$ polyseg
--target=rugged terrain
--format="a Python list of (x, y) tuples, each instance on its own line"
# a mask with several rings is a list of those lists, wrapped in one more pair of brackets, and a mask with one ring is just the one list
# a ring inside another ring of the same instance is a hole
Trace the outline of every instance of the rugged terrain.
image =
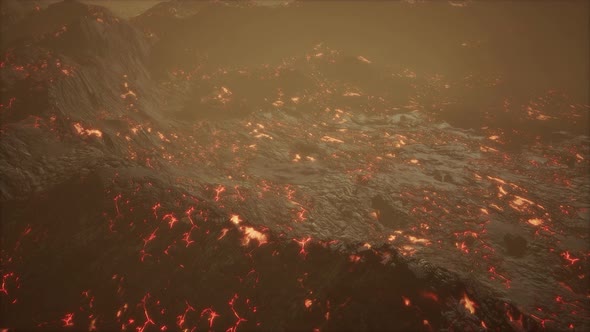
[[(49, 4), (3, 0), (0, 127), (2, 230), (1, 327), (26, 329), (135, 330), (396, 330), (405, 331), (588, 330), (589, 189), (587, 3), (497, 4), (462, 2), (300, 2), (269, 7), (250, 2), (163, 2), (127, 20), (102, 7), (70, 1)], [(566, 18), (555, 19), (557, 10)]]

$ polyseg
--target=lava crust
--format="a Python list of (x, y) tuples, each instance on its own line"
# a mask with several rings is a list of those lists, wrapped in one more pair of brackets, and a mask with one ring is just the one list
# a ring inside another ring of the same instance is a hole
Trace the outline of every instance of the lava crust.
[[(1, 259), (0, 328), (22, 330), (249, 331), (583, 331), (590, 328), (588, 299), (590, 166), (588, 81), (578, 73), (587, 70), (588, 47), (576, 54), (587, 35), (577, 29), (588, 24), (587, 3), (497, 4), (462, 2), (287, 2), (283, 3), (167, 1), (127, 19), (102, 6), (75, 1), (26, 2), (2, 1), (0, 140)], [(490, 20), (503, 17), (498, 31), (490, 32)], [(568, 19), (553, 23), (557, 6)]]

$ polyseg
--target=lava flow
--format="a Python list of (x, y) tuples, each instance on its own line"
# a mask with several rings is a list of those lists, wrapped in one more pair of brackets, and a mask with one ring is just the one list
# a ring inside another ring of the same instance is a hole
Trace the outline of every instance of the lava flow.
[(91, 0), (1, 1), (0, 78), (0, 171), (1, 239), (0, 246), (0, 330), (195, 331), (579, 331), (590, 330), (589, 278), (590, 254), (590, 109), (588, 91), (588, 3), (439, 1), (344, 2), (300, 1), (187, 1), (102, 2)]

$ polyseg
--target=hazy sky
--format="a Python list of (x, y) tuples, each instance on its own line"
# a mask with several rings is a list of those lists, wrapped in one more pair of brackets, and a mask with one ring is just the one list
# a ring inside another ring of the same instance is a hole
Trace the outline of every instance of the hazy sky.
[[(161, 2), (166, 2), (161, 0), (117, 0), (79, 0), (80, 2), (107, 7), (117, 15), (124, 18), (132, 17), (140, 14), (144, 11)], [(266, 5), (271, 6), (292, 1), (293, 0), (255, 0), (255, 2), (261, 5)], [(48, 0), (47, 3), (58, 2), (62, 0)], [(193, 0), (196, 1), (200, 0)]]

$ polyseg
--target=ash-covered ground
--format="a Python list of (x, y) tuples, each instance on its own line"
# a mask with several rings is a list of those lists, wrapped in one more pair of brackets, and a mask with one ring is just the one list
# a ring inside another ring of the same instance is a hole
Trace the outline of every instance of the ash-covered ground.
[(93, 3), (2, 0), (1, 37), (0, 163), (1, 245), (0, 328), (24, 330), (247, 331), (584, 331), (590, 329), (589, 279), (590, 236), (588, 2), (468, 2), (219, 2), (175, 1), (159, 3), (140, 13), (131, 2), (105, 2), (113, 11)]

